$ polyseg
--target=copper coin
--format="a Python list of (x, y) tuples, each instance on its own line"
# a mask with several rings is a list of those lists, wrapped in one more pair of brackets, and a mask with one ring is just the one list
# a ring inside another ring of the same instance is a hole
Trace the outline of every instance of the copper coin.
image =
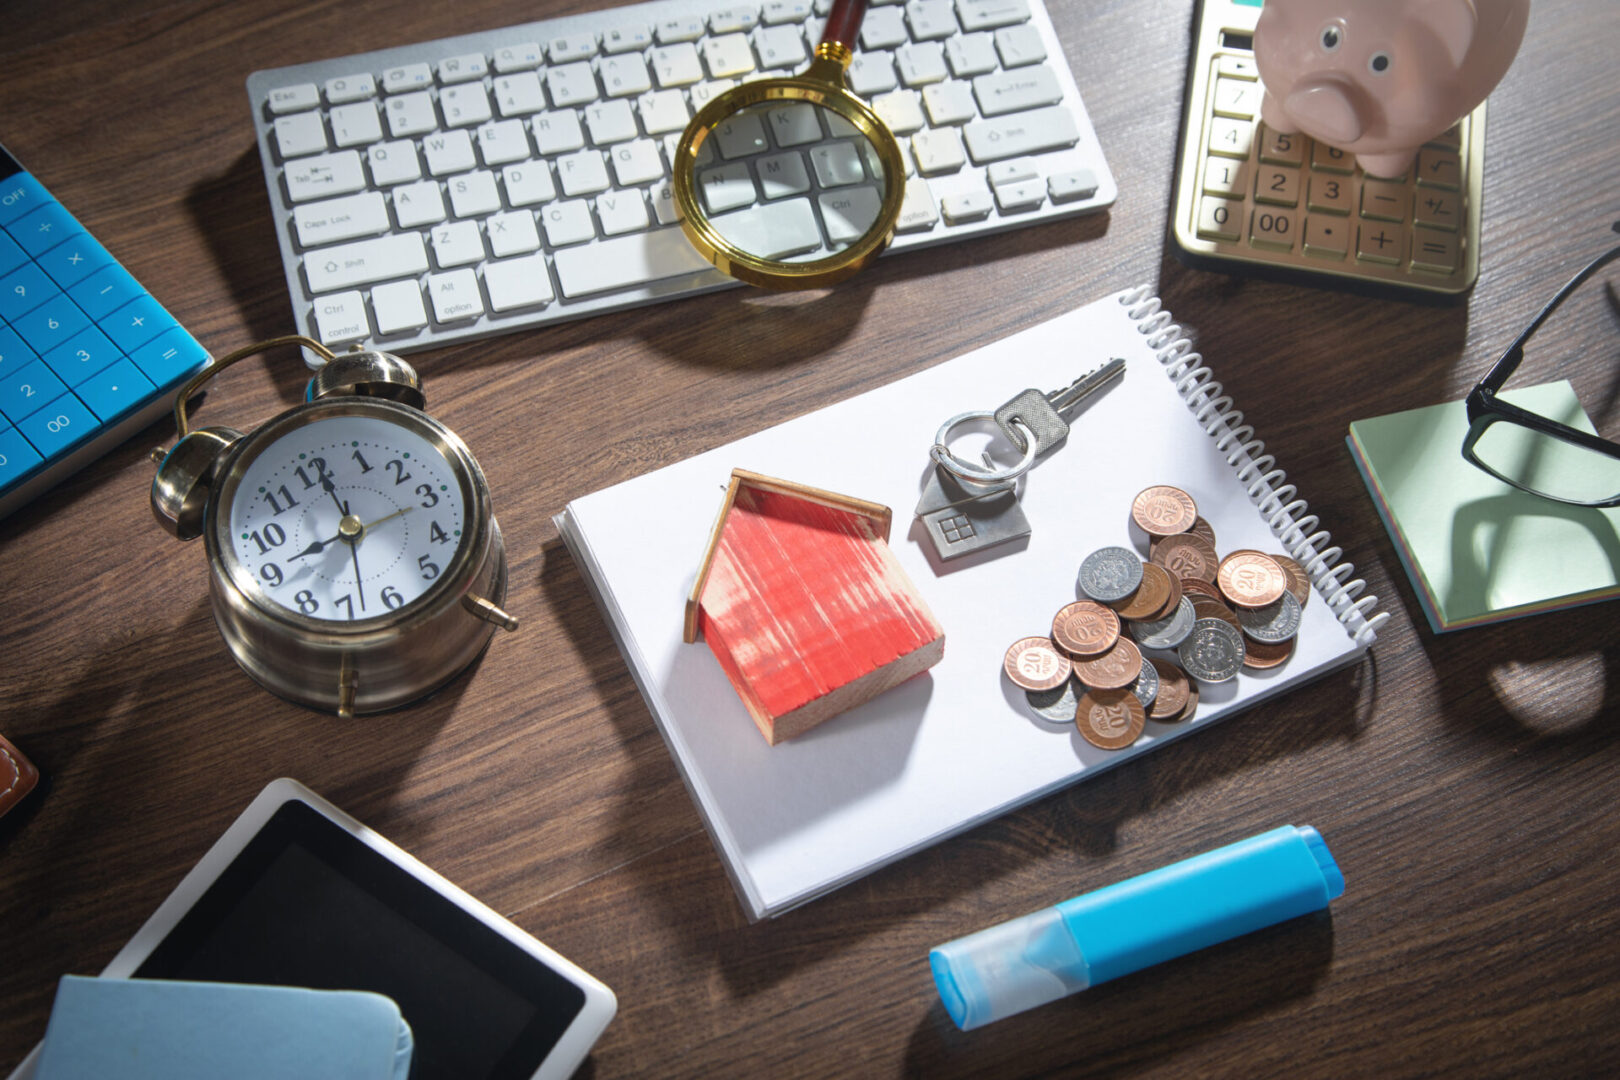
[(1187, 531), (1191, 534), (1206, 540), (1215, 550), (1219, 547), (1214, 530), (1208, 521), (1201, 516), (1195, 519), (1193, 524)]
[(1223, 603), (1202, 597), (1194, 597), (1193, 602), (1194, 611), (1197, 618), (1218, 618), (1242, 632), (1242, 627), (1234, 612)]
[(1165, 602), (1158, 611), (1148, 616), (1142, 621), (1157, 622), (1170, 617), (1178, 607), (1184, 593), (1181, 579), (1166, 571), (1166, 577), (1170, 585), (1170, 593)]
[(1059, 653), (1049, 638), (1032, 636), (1020, 639), (1007, 649), (1004, 660), (1004, 671), (1014, 684), (1028, 691), (1042, 691), (1061, 686), (1070, 676), (1072, 665), (1069, 659)]
[(1089, 688), (1105, 690), (1125, 689), (1135, 680), (1141, 669), (1142, 655), (1133, 641), (1122, 637), (1117, 639), (1112, 648), (1100, 655), (1074, 661), (1075, 676)]
[(1159, 675), (1159, 690), (1149, 714), (1156, 721), (1175, 721), (1185, 706), (1189, 695), (1193, 688), (1191, 680), (1179, 666), (1172, 662), (1151, 657), (1150, 662)]
[(1136, 524), (1151, 536), (1167, 536), (1184, 532), (1191, 527), (1198, 517), (1196, 505), (1190, 495), (1181, 489), (1169, 486), (1154, 486), (1141, 491), (1132, 502), (1131, 515)]
[(1120, 620), (1112, 609), (1089, 599), (1065, 605), (1054, 618), (1051, 639), (1060, 649), (1072, 656), (1093, 656), (1106, 652), (1119, 638)]
[(1220, 561), (1214, 548), (1202, 539), (1191, 534), (1180, 534), (1163, 539), (1151, 559), (1180, 578), (1194, 578), (1214, 583)]
[(1211, 582), (1196, 578), (1180, 578), (1184, 594), (1191, 598), (1202, 596), (1225, 604), (1225, 598)]
[(1283, 570), (1287, 579), (1287, 591), (1293, 595), (1303, 610), (1309, 599), (1311, 591), (1310, 580), (1300, 563), (1286, 555), (1280, 554), (1269, 555)]
[(1162, 610), (1172, 591), (1179, 593), (1179, 588), (1173, 587), (1174, 577), (1162, 567), (1151, 563), (1143, 563), (1142, 582), (1130, 596), (1111, 605), (1122, 619), (1135, 620), (1149, 619)]
[(1188, 699), (1181, 712), (1176, 718), (1174, 722), (1188, 721), (1194, 717), (1199, 701), (1198, 684), (1193, 680), (1190, 684)]
[(1228, 555), (1219, 565), (1216, 582), (1229, 601), (1239, 606), (1250, 608), (1264, 607), (1279, 600), (1287, 586), (1287, 577), (1279, 564), (1264, 554), (1245, 550)]
[(1146, 713), (1137, 697), (1130, 690), (1111, 690), (1091, 689), (1079, 700), (1075, 723), (1082, 737), (1095, 746), (1109, 750), (1123, 749), (1134, 743), (1144, 730)]
[(1261, 670), (1272, 668), (1280, 665), (1288, 660), (1294, 652), (1297, 638), (1290, 638), (1277, 644), (1267, 644), (1254, 641), (1246, 637), (1244, 643), (1245, 649), (1244, 666), (1252, 669)]

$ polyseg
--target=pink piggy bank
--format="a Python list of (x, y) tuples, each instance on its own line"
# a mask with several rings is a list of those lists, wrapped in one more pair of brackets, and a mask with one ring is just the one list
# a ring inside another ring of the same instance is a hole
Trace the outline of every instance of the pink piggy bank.
[(1266, 0), (1254, 36), (1256, 61), (1265, 89), (1261, 115), (1270, 128), (1283, 133), (1300, 132), (1353, 154), (1367, 174), (1396, 177), (1407, 170), (1418, 148), (1475, 108), (1499, 82), (1518, 51), (1528, 18), (1529, 0)]

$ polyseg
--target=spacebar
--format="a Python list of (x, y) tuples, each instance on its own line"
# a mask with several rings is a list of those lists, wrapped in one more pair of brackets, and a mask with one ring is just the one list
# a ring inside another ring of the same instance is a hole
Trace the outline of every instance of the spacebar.
[(575, 297), (659, 280), (712, 267), (692, 246), (679, 226), (672, 227), (598, 241), (594, 243), (556, 250), (553, 259), (562, 293), (567, 297)]

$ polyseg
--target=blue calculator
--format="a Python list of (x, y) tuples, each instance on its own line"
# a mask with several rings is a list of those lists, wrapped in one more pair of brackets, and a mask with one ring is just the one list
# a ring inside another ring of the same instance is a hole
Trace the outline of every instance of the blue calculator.
[(0, 146), (0, 518), (7, 515), (94, 460), (171, 408), (180, 386), (209, 362), (209, 354), (55, 198), (4, 149)]

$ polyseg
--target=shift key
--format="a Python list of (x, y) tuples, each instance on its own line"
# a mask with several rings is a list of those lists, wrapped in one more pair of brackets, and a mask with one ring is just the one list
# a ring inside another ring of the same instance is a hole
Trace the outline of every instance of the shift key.
[(320, 294), (364, 284), (424, 273), (428, 268), (428, 260), (420, 234), (408, 233), (335, 246), (307, 252), (304, 261), (307, 283), (312, 294)]
[(1051, 106), (974, 122), (965, 126), (963, 133), (968, 152), (977, 165), (1027, 154), (1070, 147), (1079, 140), (1078, 130), (1070, 111), (1062, 106)]

